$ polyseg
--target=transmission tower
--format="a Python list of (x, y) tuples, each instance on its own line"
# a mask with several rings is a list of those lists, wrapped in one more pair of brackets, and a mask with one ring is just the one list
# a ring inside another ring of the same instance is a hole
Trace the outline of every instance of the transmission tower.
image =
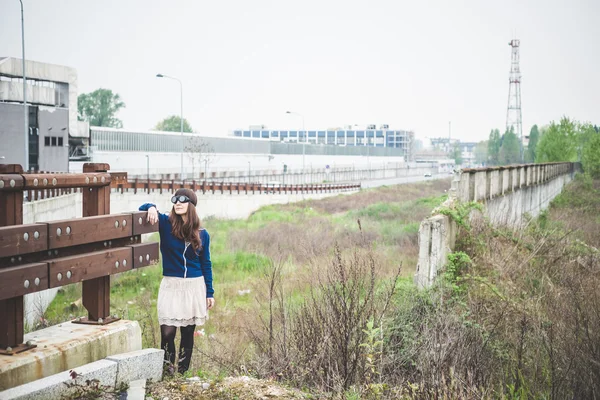
[(509, 46), (511, 46), (511, 66), (509, 76), (509, 90), (507, 111), (506, 126), (507, 131), (512, 128), (514, 132), (519, 139), (520, 143), (520, 158), (523, 163), (523, 146), (522, 123), (521, 98), (520, 84), (521, 82), (521, 75), (519, 63), (519, 54), (520, 40), (514, 39), (509, 42)]

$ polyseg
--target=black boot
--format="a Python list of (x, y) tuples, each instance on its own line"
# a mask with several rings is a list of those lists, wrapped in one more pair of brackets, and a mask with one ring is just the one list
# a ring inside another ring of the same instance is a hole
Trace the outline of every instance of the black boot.
[(178, 371), (180, 374), (184, 374), (189, 368), (190, 365), (193, 348), (180, 348), (179, 354), (178, 365)]

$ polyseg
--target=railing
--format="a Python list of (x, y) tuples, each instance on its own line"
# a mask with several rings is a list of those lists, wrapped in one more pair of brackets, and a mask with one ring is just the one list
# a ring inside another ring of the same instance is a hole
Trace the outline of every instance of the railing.
[[(119, 319), (110, 315), (110, 275), (149, 265), (158, 260), (158, 243), (141, 244), (141, 234), (157, 231), (158, 227), (147, 224), (145, 212), (108, 215), (110, 211), (110, 191), (111, 177), (108, 164), (84, 164), (84, 174), (24, 174), (20, 165), (0, 165), (0, 354), (10, 355), (34, 348), (35, 344), (23, 343), (24, 335), (23, 295), (82, 281), (82, 300), (89, 316), (72, 322), (77, 323), (104, 325)], [(23, 225), (23, 192), (40, 188), (65, 189), (81, 188), (83, 199), (83, 218)]]
[(340, 191), (358, 190), (362, 187), (360, 183), (322, 184), (307, 184), (299, 185), (295, 184), (289, 185), (280, 184), (244, 183), (220, 182), (213, 182), (189, 180), (181, 181), (157, 179), (159, 180), (137, 179), (127, 179), (127, 175), (119, 172), (119, 177), (111, 180), (111, 187), (121, 193), (131, 190), (136, 193), (140, 190), (145, 192), (154, 191), (158, 191), (162, 194), (163, 191), (173, 192), (180, 188), (186, 188), (206, 194), (243, 194), (282, 194), (305, 193), (322, 193)]
[(473, 201), (486, 201), (512, 191), (546, 182), (564, 174), (573, 174), (581, 169), (581, 164), (576, 162), (555, 162), (553, 163), (512, 165), (506, 166), (462, 169), (452, 183), (452, 188), (459, 200), (464, 202)]

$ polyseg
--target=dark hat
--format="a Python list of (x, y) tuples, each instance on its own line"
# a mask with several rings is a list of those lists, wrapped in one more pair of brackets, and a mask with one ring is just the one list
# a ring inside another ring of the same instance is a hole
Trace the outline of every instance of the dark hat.
[(188, 197), (193, 205), (196, 206), (197, 204), (197, 197), (195, 193), (191, 190), (186, 188), (180, 188), (175, 192), (175, 196), (178, 196), (183, 195)]

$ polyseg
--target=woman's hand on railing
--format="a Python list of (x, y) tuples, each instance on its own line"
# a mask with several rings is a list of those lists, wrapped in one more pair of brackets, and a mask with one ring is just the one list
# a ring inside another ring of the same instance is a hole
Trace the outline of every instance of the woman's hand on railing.
[(148, 209), (147, 216), (147, 221), (150, 222), (151, 225), (154, 225), (157, 221), (158, 223), (158, 212), (156, 208), (157, 207), (150, 207), (152, 208)]

